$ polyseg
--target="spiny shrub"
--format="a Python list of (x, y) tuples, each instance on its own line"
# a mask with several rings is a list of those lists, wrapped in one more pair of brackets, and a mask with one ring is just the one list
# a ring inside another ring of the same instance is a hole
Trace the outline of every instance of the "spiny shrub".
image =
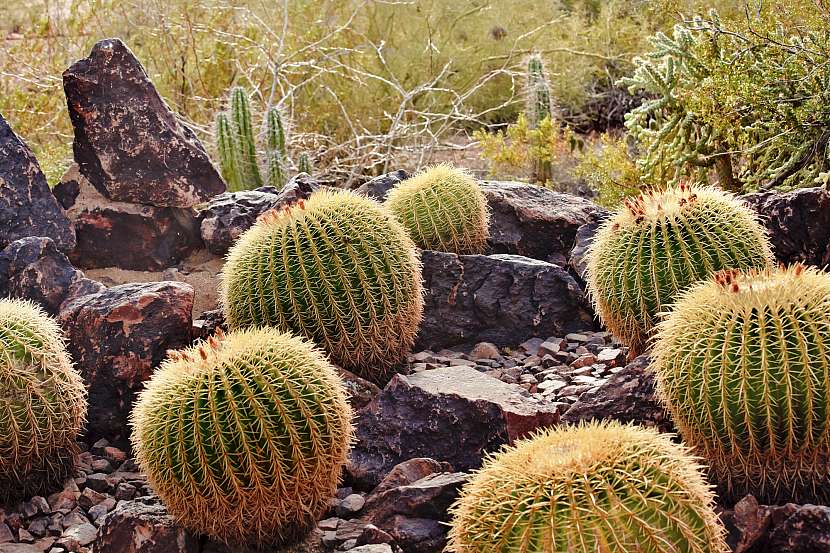
[(132, 440), (137, 460), (152, 486), (172, 514), (183, 526), (230, 543), (280, 543), (298, 539), (327, 509), (346, 459), (351, 435), (351, 413), (342, 384), (323, 354), (308, 342), (270, 327), (236, 332), (169, 355), (142, 392), (132, 414), (133, 433)]
[(533, 553), (542, 551), (550, 553), (646, 553), (724, 553), (728, 550), (713, 507), (713, 496), (694, 457), (690, 456), (683, 446), (673, 443), (669, 436), (651, 430), (609, 422), (543, 430), (530, 439), (519, 442), (486, 459), (483, 466), (464, 487), (453, 509), (448, 551), (456, 553)]
[(387, 204), (391, 211), (409, 232), (416, 244), (421, 248), (465, 254), (478, 253), (484, 249), (489, 235), (489, 214), (486, 197), (475, 179), (465, 171), (442, 163), (423, 171), (392, 189), (388, 195)]
[(765, 232), (754, 213), (731, 195), (711, 187), (681, 185), (661, 191), (647, 191), (634, 199), (626, 200), (622, 209), (603, 223), (589, 249), (588, 260), (588, 288), (600, 318), (608, 329), (629, 345), (633, 354), (642, 353), (661, 312), (685, 289), (720, 270), (732, 268), (763, 268), (771, 262), (772, 254)]
[(81, 377), (73, 368), (58, 325), (35, 304), (20, 300), (0, 300), (0, 503), (38, 494), (50, 493), (72, 474), (77, 447), (75, 441), (86, 416), (86, 391)]
[(830, 274), (798, 265), (785, 269), (741, 272), (725, 271), (687, 291), (676, 303), (671, 313), (659, 327), (654, 360), (660, 393), (685, 441), (707, 460), (725, 498), (737, 499), (750, 492), (763, 501), (825, 502), (830, 499), (830, 306)]
[(324, 348), (335, 362), (375, 381), (382, 380), (388, 370), (405, 356), (414, 342), (423, 309), (421, 266), (413, 243), (402, 226), (378, 203), (350, 192), (324, 189), (313, 194), (307, 202), (300, 201), (292, 207), (266, 214), (242, 236), (230, 251), (222, 274), (220, 294), (228, 325), (232, 328), (267, 325), (293, 331), (312, 340)]

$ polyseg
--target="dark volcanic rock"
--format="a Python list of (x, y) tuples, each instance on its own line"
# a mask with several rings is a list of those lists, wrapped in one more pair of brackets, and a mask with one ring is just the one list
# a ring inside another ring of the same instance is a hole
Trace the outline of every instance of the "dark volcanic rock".
[(501, 345), (514, 345), (532, 337), (544, 337), (595, 328), (594, 316), (589, 303), (581, 286), (566, 270), (554, 264), (519, 256), (507, 255), (461, 255), (431, 251), (422, 251), (423, 275), (426, 290), (424, 318), (416, 343), (416, 349), (429, 349), (434, 350), (461, 344), (485, 341)]
[(830, 551), (830, 507), (811, 505), (797, 505), (790, 503), (778, 506), (759, 505), (754, 496), (746, 496), (731, 509), (721, 512), (721, 518), (727, 530), (727, 541), (735, 553), (825, 553)]
[(58, 318), (68, 340), (68, 350), (89, 388), (89, 407), (87, 433), (90, 442), (102, 437), (124, 446), (129, 435), (128, 416), (135, 396), (169, 349), (178, 349), (190, 343), (191, 321), (194, 291), (190, 285), (177, 282), (151, 282), (119, 285), (96, 294), (79, 297), (65, 304)]
[(29, 299), (39, 304), (51, 315), (56, 315), (64, 302), (79, 296), (101, 291), (106, 288), (103, 284), (86, 278), (83, 273), (72, 266), (69, 260), (57, 247), (53, 239), (42, 237), (30, 237), (18, 240), (8, 245), (0, 254), (0, 297), (12, 297)]
[(37, 236), (52, 238), (59, 249), (66, 252), (75, 246), (75, 234), (70, 222), (51, 193), (49, 187), (37, 161), (29, 148), (13, 131), (0, 114), (0, 249), (4, 248), (13, 241), (26, 237)]
[(227, 332), (227, 328), (225, 324), (224, 314), (220, 308), (203, 312), (197, 319), (193, 321), (192, 332), (191, 332), (193, 340), (200, 339), (206, 339), (220, 330)]
[(830, 507), (813, 505), (802, 505), (782, 523), (773, 528), (769, 535), (767, 550), (782, 553), (822, 553), (830, 551)]
[(161, 207), (191, 207), (224, 191), (225, 185), (193, 131), (183, 124), (160, 97), (141, 64), (120, 39), (109, 39), (98, 42), (93, 48), (89, 57), (76, 62), (62, 74), (70, 117), (75, 131), (74, 156), (83, 175), (106, 197), (117, 201), (138, 203)]
[(238, 238), (243, 233), (254, 224), (258, 216), (268, 210), (292, 204), (300, 199), (306, 199), (320, 187), (316, 180), (302, 173), (291, 179), (281, 191), (271, 187), (264, 187), (253, 190), (221, 194), (212, 200), (207, 207), (199, 212), (200, 230), (202, 239), (210, 252), (217, 255), (224, 255)]
[(381, 202), (385, 200), (389, 191), (401, 182), (407, 180), (410, 176), (405, 170), (397, 170), (377, 177), (355, 189), (355, 192), (362, 194)]
[(130, 501), (121, 503), (106, 518), (92, 547), (92, 553), (198, 553), (200, 549), (198, 536), (178, 526), (161, 503), (151, 502)]
[(576, 234), (574, 244), (569, 256), (568, 263), (569, 267), (578, 275), (580, 279), (585, 279), (587, 274), (587, 253), (595, 235), (602, 223), (603, 218), (598, 217), (598, 220), (588, 223), (579, 227)]

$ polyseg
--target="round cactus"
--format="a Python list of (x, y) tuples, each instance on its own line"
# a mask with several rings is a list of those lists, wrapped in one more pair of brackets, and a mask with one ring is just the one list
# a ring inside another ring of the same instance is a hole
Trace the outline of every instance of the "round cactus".
[(392, 212), (408, 231), (420, 248), (464, 254), (481, 253), (489, 236), (489, 214), (486, 197), (475, 179), (465, 171), (445, 164), (441, 164), (427, 169), (400, 184), (389, 192), (386, 202)]
[(325, 512), (336, 488), (348, 451), (351, 434), (350, 411), (341, 382), (321, 351), (305, 340), (272, 328), (238, 331), (170, 354), (153, 376), (134, 407), (132, 441), (137, 460), (155, 491), (181, 525), (229, 543), (280, 543), (297, 539)]
[(666, 553), (722, 553), (728, 551), (713, 506), (713, 495), (695, 459), (666, 435), (647, 429), (611, 422), (543, 430), (531, 439), (522, 441), (489, 458), (463, 489), (452, 510), (453, 518), (448, 551), (456, 553), (527, 553), (544, 551), (551, 553), (629, 553), (633, 552)]
[(588, 288), (596, 309), (606, 327), (631, 348), (632, 355), (644, 350), (662, 311), (675, 300), (679, 292), (723, 269), (764, 268), (772, 261), (772, 252), (765, 232), (754, 213), (732, 196), (715, 188), (681, 185), (662, 191), (651, 191), (625, 202), (624, 208), (603, 223), (588, 251)]
[(668, 317), (658, 328), (654, 360), (659, 390), (684, 440), (706, 459), (725, 499), (737, 499), (750, 492), (763, 501), (775, 502), (779, 500), (805, 502), (830, 500), (830, 319), (830, 275), (799, 265), (784, 269), (741, 272), (725, 270), (683, 294)]
[(287, 209), (269, 212), (241, 237), (229, 253), (222, 277), (221, 298), (229, 329), (256, 326), (273, 326), (305, 336), (323, 347), (335, 362), (372, 380), (380, 381), (392, 366), (402, 360), (413, 345), (422, 314), (423, 304), (420, 262), (413, 243), (399, 223), (375, 201), (346, 191), (320, 190), (306, 202), (301, 201)]
[(75, 441), (86, 416), (86, 391), (81, 377), (73, 368), (58, 326), (41, 308), (30, 302), (19, 300), (0, 300), (0, 503), (32, 495), (49, 493), (72, 474), (77, 447)]

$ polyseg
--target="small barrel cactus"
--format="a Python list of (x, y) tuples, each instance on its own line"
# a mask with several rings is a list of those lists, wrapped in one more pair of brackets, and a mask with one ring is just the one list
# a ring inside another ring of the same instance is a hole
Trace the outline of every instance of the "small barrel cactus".
[(611, 422), (547, 429), (486, 459), (483, 466), (463, 488), (459, 498), (451, 510), (453, 517), (447, 551), (457, 553), (537, 553), (625, 553), (638, 552), (661, 553), (724, 553), (729, 551), (715, 512), (713, 495), (696, 460), (668, 436), (652, 430)]
[(662, 311), (675, 300), (679, 292), (723, 269), (763, 268), (772, 261), (772, 253), (767, 236), (756, 215), (733, 196), (714, 188), (681, 184), (663, 191), (650, 191), (627, 201), (621, 210), (603, 223), (589, 249), (587, 275), (589, 292), (602, 322), (637, 354), (644, 350)]
[(402, 226), (376, 202), (350, 192), (324, 189), (284, 210), (268, 212), (242, 236), (230, 251), (222, 275), (220, 296), (229, 329), (268, 325), (305, 336), (324, 348), (335, 362), (374, 381), (381, 381), (388, 369), (403, 359), (413, 345), (423, 311), (421, 269), (414, 245)]
[(683, 294), (665, 321), (659, 325), (654, 353), (659, 395), (665, 401), (684, 440), (709, 463), (724, 499), (739, 499), (749, 492), (764, 502), (791, 501), (806, 502), (830, 500), (830, 320), (830, 274), (798, 265), (784, 269), (721, 272)]
[(19, 300), (0, 300), (0, 504), (32, 495), (50, 493), (72, 475), (77, 448), (75, 440), (84, 422), (87, 407), (85, 387), (81, 377), (73, 367), (58, 326), (42, 309), (30, 302)]
[(185, 527), (229, 543), (284, 543), (300, 538), (327, 509), (346, 460), (351, 436), (351, 414), (343, 385), (322, 352), (306, 341), (270, 327), (236, 332), (170, 354), (150, 380), (134, 406), (132, 440), (137, 461), (171, 514)]
[(398, 185), (389, 192), (386, 203), (395, 216), (409, 232), (416, 244), (421, 248), (463, 254), (480, 253), (484, 248), (489, 235), (489, 213), (486, 197), (476, 180), (466, 171), (443, 164), (439, 164), (423, 171)]

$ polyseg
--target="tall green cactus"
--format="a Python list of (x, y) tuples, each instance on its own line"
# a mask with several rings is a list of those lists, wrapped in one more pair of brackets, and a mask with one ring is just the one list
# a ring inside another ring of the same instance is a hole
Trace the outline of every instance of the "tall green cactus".
[(722, 272), (683, 294), (658, 330), (653, 360), (660, 393), (685, 441), (709, 463), (723, 498), (737, 500), (749, 492), (764, 502), (794, 501), (801, 502), (830, 501), (830, 274), (798, 265), (789, 268)]
[(544, 119), (552, 117), (552, 112), (550, 84), (541, 56), (537, 54), (533, 54), (528, 59), (527, 65), (526, 88), (525, 92), (527, 105), (526, 110), (527, 119), (531, 129), (537, 129)]
[(459, 499), (451, 510), (453, 518), (447, 551), (453, 553), (596, 553), (677, 553), (725, 553), (729, 550), (715, 512), (713, 495), (695, 458), (689, 455), (683, 446), (673, 443), (670, 437), (651, 430), (610, 422), (543, 430), (531, 439), (522, 441), (486, 459), (483, 466), (462, 489)]
[(588, 251), (588, 289), (602, 322), (637, 354), (644, 352), (660, 313), (677, 298), (678, 294), (697, 282), (722, 269), (737, 268), (763, 268), (772, 261), (772, 252), (765, 232), (757, 220), (757, 215), (731, 195), (711, 187), (681, 185), (662, 191), (650, 191), (626, 202), (623, 208), (604, 222)]
[(285, 185), (286, 179), (285, 162), (287, 158), (286, 139), (285, 130), (281, 113), (278, 109), (273, 108), (268, 111), (266, 124), (267, 140), (267, 148), (266, 153), (267, 157), (268, 179), (268, 184), (280, 189)]
[(234, 131), (238, 146), (240, 163), (240, 172), (243, 180), (249, 187), (254, 188), (262, 186), (262, 179), (259, 169), (257, 155), (257, 150), (251, 115), (250, 102), (247, 92), (241, 87), (235, 87), (231, 95), (231, 119), (233, 123), (232, 127)]
[(313, 169), (310, 157), (306, 152), (301, 152), (298, 162), (298, 172), (300, 173), (313, 174)]
[(232, 328), (268, 325), (295, 332), (311, 339), (325, 349), (334, 361), (374, 381), (382, 381), (388, 369), (403, 359), (414, 343), (423, 308), (421, 269), (414, 245), (403, 227), (384, 209), (374, 201), (347, 191), (324, 189), (291, 207), (265, 214), (237, 242), (230, 251), (222, 273), (220, 294), (228, 325)]
[(75, 439), (80, 431), (86, 415), (86, 391), (81, 377), (73, 368), (58, 325), (36, 305), (24, 300), (0, 300), (0, 504), (36, 494), (46, 495), (62, 485), (65, 478), (72, 476), (77, 448)]

